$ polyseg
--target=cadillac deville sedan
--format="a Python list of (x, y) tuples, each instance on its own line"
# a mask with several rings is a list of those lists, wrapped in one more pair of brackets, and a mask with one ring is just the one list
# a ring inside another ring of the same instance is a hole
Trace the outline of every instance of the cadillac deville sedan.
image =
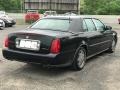
[(5, 58), (12, 61), (13, 60), (23, 62), (36, 64), (40, 64), (48, 66), (62, 67), (71, 65), (76, 70), (81, 70), (85, 65), (86, 60), (92, 57), (105, 51), (114, 52), (117, 42), (117, 34), (116, 32), (112, 30), (112, 27), (104, 25), (101, 21), (95, 18), (89, 18), (78, 16), (49, 16), (51, 17), (46, 17), (39, 20), (28, 28), (24, 30), (17, 32), (12, 33), (7, 36), (4, 42), (4, 47), (2, 51)]

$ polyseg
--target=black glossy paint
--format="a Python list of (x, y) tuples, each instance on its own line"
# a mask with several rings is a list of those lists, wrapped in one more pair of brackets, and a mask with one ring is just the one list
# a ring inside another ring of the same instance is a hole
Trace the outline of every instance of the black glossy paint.
[[(54, 17), (54, 16), (52, 17), (46, 17), (45, 20), (46, 18), (53, 19), (66, 19), (71, 20), (73, 21), (70, 26), (70, 32), (55, 31), (49, 30), (30, 29), (30, 28), (27, 29), (22, 31), (11, 33), (13, 34), (9, 34), (9, 39), (11, 40), (11, 44), (10, 45), (7, 49), (3, 49), (3, 56), (8, 59), (11, 60), (15, 60), (24, 62), (39, 63), (47, 65), (62, 66), (70, 65), (73, 62), (75, 53), (79, 47), (83, 47), (86, 49), (88, 58), (97, 54), (98, 53), (108, 49), (111, 45), (113, 38), (116, 38), (117, 41), (117, 34), (116, 32), (111, 30), (99, 31), (88, 32), (83, 30), (82, 27), (83, 24), (82, 23), (85, 18), (82, 18), (78, 16), (70, 17), (64, 16), (62, 17), (58, 16)], [(25, 39), (27, 35), (30, 38), (28, 39), (39, 40), (41, 41), (41, 46), (39, 51), (34, 51), (18, 49), (15, 46), (15, 39), (17, 38), (21, 38)], [(50, 53), (50, 48), (52, 40), (57, 39), (55, 38), (59, 38), (61, 42), (61, 52), (58, 54), (54, 54)]]

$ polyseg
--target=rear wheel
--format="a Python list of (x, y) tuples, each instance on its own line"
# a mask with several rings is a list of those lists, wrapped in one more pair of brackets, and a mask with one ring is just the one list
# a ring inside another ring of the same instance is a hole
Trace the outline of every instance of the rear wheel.
[(110, 47), (108, 50), (108, 52), (113, 53), (114, 52), (116, 47), (116, 43), (117, 43), (115, 38), (114, 38)]
[(86, 51), (82, 46), (77, 53), (75, 59), (73, 63), (73, 68), (76, 70), (80, 70), (84, 68), (86, 60)]

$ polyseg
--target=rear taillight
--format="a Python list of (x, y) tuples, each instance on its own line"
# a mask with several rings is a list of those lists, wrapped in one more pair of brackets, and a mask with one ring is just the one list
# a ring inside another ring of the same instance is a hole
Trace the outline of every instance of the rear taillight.
[(7, 36), (4, 41), (4, 47), (8, 47), (9, 45), (9, 38)]
[(51, 50), (50, 48), (51, 53), (58, 54), (56, 53), (60, 53), (61, 47), (60, 39), (55, 39), (54, 41), (53, 39), (51, 46)]

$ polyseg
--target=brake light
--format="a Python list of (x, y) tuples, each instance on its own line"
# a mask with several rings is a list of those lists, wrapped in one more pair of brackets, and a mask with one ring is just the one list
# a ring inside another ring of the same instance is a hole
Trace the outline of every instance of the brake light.
[(51, 53), (57, 54), (58, 53), (60, 53), (61, 46), (60, 41), (60, 39), (55, 39), (54, 41), (53, 39), (51, 46), (51, 51), (50, 49)]
[(7, 47), (9, 46), (9, 39), (10, 38), (6, 37), (4, 42), (4, 46)]

